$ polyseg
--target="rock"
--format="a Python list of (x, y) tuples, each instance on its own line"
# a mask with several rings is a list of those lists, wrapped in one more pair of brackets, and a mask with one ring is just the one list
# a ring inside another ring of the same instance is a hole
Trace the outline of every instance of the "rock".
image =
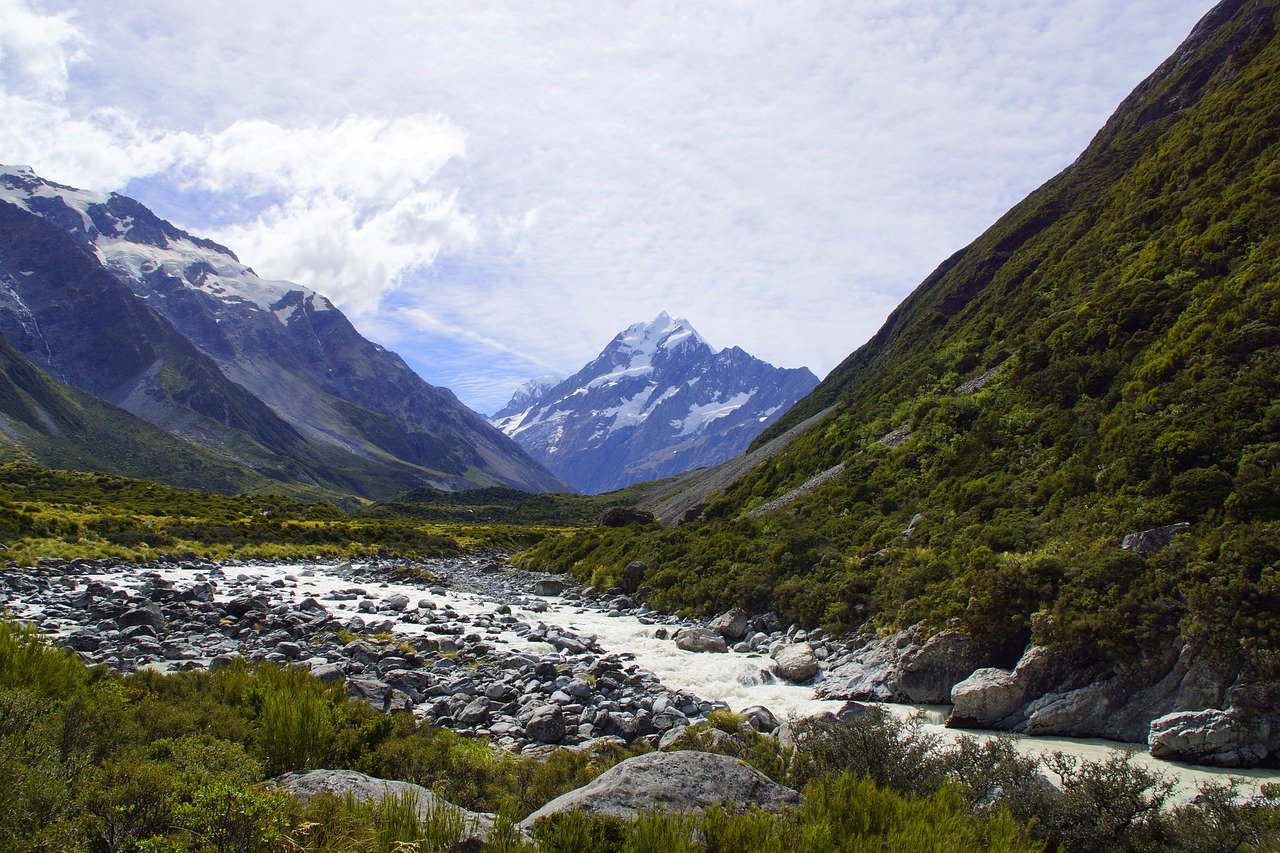
[(1154, 757), (1215, 766), (1244, 768), (1258, 766), (1268, 755), (1273, 726), (1267, 718), (1258, 715), (1246, 720), (1235, 710), (1206, 709), (1208, 710), (1174, 712), (1151, 721), (1148, 741), (1151, 753)]
[(684, 650), (694, 652), (727, 652), (727, 646), (723, 638), (717, 634), (707, 629), (695, 627), (685, 627), (675, 631), (674, 640), (677, 647)]
[(1030, 646), (1012, 671), (989, 667), (978, 669), (952, 688), (950, 696), (953, 707), (947, 722), (948, 726), (963, 727), (990, 728), (1015, 714), (1022, 707), (1028, 696), (1042, 688), (1051, 668), (1050, 653), (1044, 647)]
[(418, 785), (400, 781), (386, 780), (349, 770), (314, 770), (304, 773), (289, 773), (273, 778), (270, 783), (291, 793), (305, 803), (313, 796), (323, 794), (345, 797), (349, 795), (358, 800), (377, 802), (387, 796), (413, 797), (421, 821), (425, 822), (442, 807), (453, 810), (461, 817), (464, 825), (463, 838), (486, 839), (494, 824), (495, 816), (488, 813), (470, 812), (444, 800), (428, 789)]
[(740, 608), (734, 608), (712, 619), (708, 626), (710, 630), (717, 632), (727, 640), (737, 640), (743, 637), (747, 629), (749, 617), (747, 613)]
[(818, 662), (812, 648), (806, 642), (785, 647), (779, 651), (775, 658), (775, 670), (779, 677), (793, 683), (800, 683), (812, 678), (818, 669)]
[(685, 509), (681, 514), (678, 524), (687, 524), (700, 520), (708, 505), (708, 502), (699, 502)]
[(396, 611), (403, 611), (407, 609), (409, 602), (408, 596), (401, 594), (397, 594), (391, 596), (384, 600), (383, 605), (389, 609)]
[(533, 713), (525, 727), (525, 733), (530, 739), (545, 743), (559, 743), (564, 737), (566, 732), (563, 712), (558, 704), (543, 704), (535, 708)]
[(146, 626), (158, 631), (164, 627), (165, 619), (159, 608), (156, 605), (129, 610), (122, 614), (116, 621), (121, 629), (137, 626)]
[(311, 674), (322, 682), (329, 683), (334, 683), (343, 679), (345, 675), (341, 667), (333, 663), (320, 663), (311, 667)]
[(489, 700), (482, 696), (474, 699), (469, 702), (458, 716), (459, 722), (469, 725), (477, 725), (485, 723), (489, 720)]
[(412, 700), (407, 694), (393, 688), (385, 682), (368, 676), (362, 676), (347, 679), (346, 683), (348, 696), (364, 701), (377, 711), (389, 713), (393, 711), (410, 710), (413, 704)]
[(648, 570), (647, 564), (642, 561), (632, 561), (625, 566), (622, 573), (621, 586), (626, 594), (631, 595), (638, 591)]
[(535, 581), (533, 588), (533, 594), (541, 596), (559, 596), (564, 592), (566, 584), (560, 580), (552, 578), (545, 578)]
[(1185, 521), (1129, 534), (1123, 537), (1121, 548), (1140, 554), (1149, 554), (1160, 550), (1169, 545), (1176, 536), (1190, 529), (1190, 524)]
[(751, 664), (743, 664), (739, 669), (737, 676), (738, 683), (744, 686), (751, 687), (776, 683), (776, 679), (772, 672)]
[(671, 812), (690, 812), (721, 804), (738, 811), (753, 805), (771, 812), (800, 804), (800, 793), (776, 783), (738, 759), (704, 752), (677, 751), (650, 753), (625, 760), (584, 786), (552, 800), (522, 821), (521, 827), (527, 830), (545, 816), (572, 811), (630, 819), (642, 810), (661, 808)]
[(912, 645), (903, 652), (899, 666), (899, 685), (909, 700), (916, 703), (937, 704), (949, 702), (953, 686), (966, 678), (986, 661), (985, 653), (976, 646), (968, 635), (958, 631), (948, 629), (933, 635), (922, 645)]
[(768, 733), (775, 731), (781, 723), (774, 714), (766, 707), (757, 705), (746, 708), (741, 712), (747, 717), (748, 723), (757, 731)]
[(611, 507), (602, 514), (599, 521), (599, 526), (606, 527), (624, 527), (634, 525), (646, 525), (655, 523), (656, 519), (655, 515), (651, 512), (636, 509), (629, 507)]

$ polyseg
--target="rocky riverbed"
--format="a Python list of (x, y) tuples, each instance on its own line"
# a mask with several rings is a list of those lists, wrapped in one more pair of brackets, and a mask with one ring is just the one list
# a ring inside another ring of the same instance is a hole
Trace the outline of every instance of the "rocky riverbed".
[(412, 563), (395, 560), (363, 564), (295, 565), (177, 561), (137, 565), (106, 561), (48, 562), (35, 570), (0, 573), (0, 607), (37, 626), (89, 662), (128, 672), (145, 666), (165, 671), (230, 665), (236, 656), (306, 666), (320, 679), (345, 682), (349, 694), (383, 711), (407, 710), (464, 734), (488, 736), (511, 750), (587, 744), (601, 737), (631, 742), (643, 737), (655, 745), (723, 705), (666, 685), (623, 653), (605, 652), (593, 635), (541, 620), (549, 602), (600, 618), (634, 617), (660, 637), (698, 628), (649, 610), (620, 594), (595, 594), (560, 579), (514, 571), (499, 557)]
[(1266, 710), (1247, 703), (1264, 693), (1235, 674), (1213, 669), (1184, 649), (1170, 661), (1137, 674), (1088, 671), (1033, 647), (1007, 669), (953, 630), (927, 636), (917, 628), (888, 637), (831, 637), (735, 610), (698, 624), (654, 612), (619, 590), (593, 591), (560, 578), (514, 570), (500, 555), (415, 563), (399, 560), (354, 564), (211, 563), (169, 560), (142, 565), (80, 560), (0, 573), (0, 607), (38, 626), (87, 660), (123, 671), (144, 667), (172, 670), (228, 665), (237, 655), (308, 667), (321, 679), (344, 682), (349, 693), (381, 710), (406, 710), (463, 733), (486, 736), (508, 749), (528, 750), (589, 744), (602, 737), (662, 745), (718, 707), (733, 706), (766, 732), (788, 716), (834, 710), (847, 700), (949, 705), (950, 724), (1033, 734), (1147, 740), (1157, 756), (1239, 768), (1274, 763), (1280, 730)]

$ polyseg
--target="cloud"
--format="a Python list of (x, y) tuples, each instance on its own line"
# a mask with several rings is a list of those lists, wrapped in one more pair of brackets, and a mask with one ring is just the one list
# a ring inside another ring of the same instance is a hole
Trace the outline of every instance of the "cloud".
[[(355, 15), (339, 0), (299, 0), (88, 4), (45, 0), (43, 13), (3, 0), (1, 20), (21, 20), (27, 34), (48, 26), (51, 58), (18, 49), (36, 37), (0, 36), (5, 64), (25, 55), (21, 86), (4, 77), (3, 159), (25, 159), (53, 178), (107, 190), (152, 175), (142, 200), (227, 243), (263, 275), (303, 280), (355, 311), (361, 328), (387, 337), (429, 380), (468, 388), (464, 399), (483, 409), (504, 403), (512, 375), (575, 371), (621, 328), (664, 309), (688, 316), (706, 337), (782, 364), (825, 372), (874, 332), (885, 316), (931, 269), (1076, 156), (1122, 97), (1172, 51), (1213, 0), (939, 0), (925, 4), (896, 0), (714, 3), (647, 0), (603, 8), (587, 1), (378, 3)], [(260, 199), (240, 209), (229, 200), (241, 194)]]

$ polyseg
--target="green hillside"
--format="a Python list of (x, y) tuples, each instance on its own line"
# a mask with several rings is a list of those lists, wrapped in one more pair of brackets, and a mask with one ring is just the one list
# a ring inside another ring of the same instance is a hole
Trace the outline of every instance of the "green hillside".
[[(779, 611), (788, 618), (849, 628), (870, 618), (880, 627), (957, 624), (986, 641), (1019, 644), (1031, 637), (1125, 659), (1181, 635), (1274, 673), (1280, 644), (1280, 115), (1280, 2), (1228, 1), (1211, 12), (1179, 51), (1129, 97), (1077, 161), (1014, 208), (974, 243), (947, 260), (892, 314), (885, 326), (756, 444), (831, 405), (834, 411), (782, 453), (746, 474), (708, 507), (701, 522), (672, 529), (589, 532), (570, 541), (548, 542), (525, 557), (527, 564), (567, 569), (609, 584), (630, 559), (647, 560), (649, 603), (704, 613), (733, 604)], [(1125, 533), (1179, 521), (1194, 525), (1168, 548), (1146, 558), (1118, 547)], [(802, 498), (755, 516), (749, 513), (841, 463), (844, 470)]]

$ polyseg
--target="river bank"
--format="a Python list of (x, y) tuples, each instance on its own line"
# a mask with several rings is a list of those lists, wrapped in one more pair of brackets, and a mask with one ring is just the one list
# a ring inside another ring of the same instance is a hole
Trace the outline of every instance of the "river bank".
[[(505, 749), (535, 751), (554, 745), (584, 747), (603, 738), (660, 745), (720, 707), (739, 711), (764, 707), (777, 721), (838, 710), (845, 702), (817, 697), (814, 683), (792, 684), (773, 676), (768, 649), (780, 641), (797, 642), (797, 631), (774, 630), (718, 653), (682, 650), (670, 637), (693, 623), (652, 611), (618, 593), (598, 594), (561, 579), (513, 570), (498, 557), (409, 562), (305, 564), (162, 562), (140, 565), (84, 560), (0, 574), (0, 607), (43, 630), (90, 662), (126, 671), (145, 666), (166, 671), (227, 665), (236, 655), (309, 667), (319, 678), (345, 681), (351, 694), (382, 710), (405, 710), (461, 733), (490, 738)], [(1023, 754), (1038, 756), (1057, 751), (1096, 761), (1137, 746), (1096, 739), (1018, 736), (981, 731), (963, 733), (981, 738), (1008, 737)], [(1173, 776), (1188, 794), (1204, 783), (1244, 777), (1246, 792), (1280, 777), (1276, 770), (1226, 770), (1178, 764), (1139, 754), (1135, 761)], [(962, 734), (944, 727), (944, 708), (892, 703), (885, 705), (900, 717), (923, 712), (925, 730), (946, 741)], [(837, 664), (848, 656), (836, 638), (799, 635), (822, 659)]]

